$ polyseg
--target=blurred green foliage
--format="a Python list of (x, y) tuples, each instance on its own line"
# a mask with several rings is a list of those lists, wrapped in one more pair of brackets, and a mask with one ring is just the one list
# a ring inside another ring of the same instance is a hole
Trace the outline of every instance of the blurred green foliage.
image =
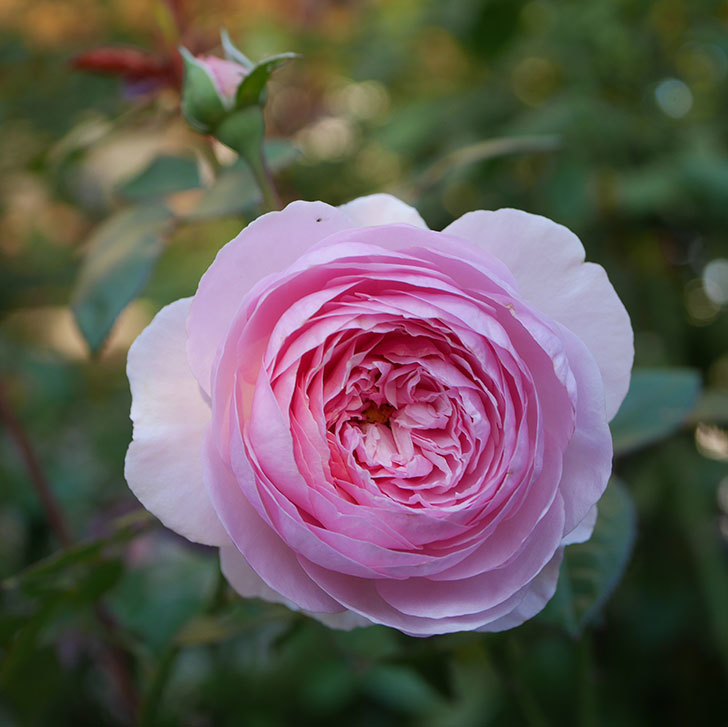
[[(709, 0), (448, 0), (181, 2), (190, 30), (184, 41), (196, 52), (214, 48), (222, 24), (251, 58), (294, 50), (306, 58), (274, 75), (266, 113), (269, 136), (291, 139), (267, 147), (283, 197), (340, 201), (386, 189), (413, 201), (434, 229), (473, 208), (521, 207), (565, 223), (583, 239), (589, 259), (605, 265), (633, 320), (638, 366), (629, 401), (614, 423), (617, 474), (635, 500), (636, 524), (622, 490), (612, 490), (599, 538), (624, 559), (634, 539), (634, 555), (611, 599), (599, 608), (618, 577), (583, 546), (572, 546), (569, 580), (581, 602), (556, 601), (543, 616), (510, 633), (489, 635), (463, 634), (416, 640), (380, 627), (346, 633), (332, 631), (281, 608), (235, 598), (216, 578), (216, 555), (156, 528), (130, 538), (118, 519), (136, 506), (123, 481), (123, 456), (131, 434), (125, 357), (129, 344), (160, 306), (191, 293), (217, 251), (255, 212), (259, 195), (246, 168), (184, 127), (173, 89), (139, 96), (139, 87), (69, 69), (69, 57), (96, 44), (131, 43), (163, 53), (152, 4), (138, 0), (0, 0), (0, 392), (15, 411), (80, 544), (60, 555), (9, 428), (0, 435), (0, 725), (112, 725), (129, 723), (130, 705), (109, 672), (104, 643), (119, 647), (140, 700), (140, 720), (159, 725), (575, 725), (715, 724), (725, 722), (728, 663), (728, 437), (725, 430), (728, 381), (728, 280), (714, 274), (726, 252), (728, 173), (728, 3)], [(151, 248), (117, 220), (143, 217), (152, 196), (164, 213), (152, 219)], [(82, 309), (98, 354), (91, 358), (70, 311)], [(588, 627), (575, 639), (552, 613), (565, 608)], [(121, 250), (134, 275), (114, 285), (120, 267), (103, 263)], [(114, 622), (112, 629), (96, 613), (101, 596)], [(141, 290), (141, 297), (128, 306), (101, 347), (116, 314)], [(696, 404), (700, 378), (708, 392)]]

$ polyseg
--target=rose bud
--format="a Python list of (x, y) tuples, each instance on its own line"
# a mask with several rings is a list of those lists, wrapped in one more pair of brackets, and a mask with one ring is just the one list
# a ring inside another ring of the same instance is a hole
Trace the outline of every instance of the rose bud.
[(210, 134), (235, 106), (235, 96), (241, 81), (250, 71), (252, 66), (248, 67), (234, 60), (221, 59), (214, 56), (193, 56), (184, 48), (179, 48), (184, 60), (185, 68), (182, 103), (184, 116), (195, 129)]

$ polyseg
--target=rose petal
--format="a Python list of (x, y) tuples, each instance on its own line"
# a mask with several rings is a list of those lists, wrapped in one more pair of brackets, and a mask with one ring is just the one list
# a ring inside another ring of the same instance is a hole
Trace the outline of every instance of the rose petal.
[(132, 395), (131, 418), (134, 424), (133, 439), (126, 454), (125, 477), (130, 487), (141, 503), (167, 526), (191, 540), (209, 545), (223, 545), (230, 542), (210, 502), (202, 477), (201, 450), (205, 432), (211, 413), (188, 366), (185, 348), (185, 323), (192, 300), (186, 297), (163, 308), (130, 348), (127, 369)]
[(250, 290), (269, 274), (284, 270), (315, 243), (335, 232), (350, 228), (354, 224), (349, 217), (337, 209), (321, 202), (295, 201), (282, 211), (265, 214), (244, 228), (240, 234), (220, 250), (211, 266), (202, 277), (192, 303), (188, 323), (188, 353), (191, 368), (201, 387), (209, 395), (211, 367), (219, 346), (243, 299)]
[[(274, 603), (280, 603), (295, 611), (301, 611), (298, 606), (269, 587), (249, 565), (245, 559), (234, 546), (220, 548), (220, 561), (222, 573), (238, 594), (246, 598), (258, 598)], [(349, 631), (354, 628), (372, 625), (371, 621), (360, 615), (347, 610), (336, 613), (322, 613), (303, 611), (307, 615), (312, 617), (330, 628)]]
[(564, 533), (570, 533), (584, 518), (604, 492), (611, 474), (613, 449), (610, 429), (605, 419), (601, 379), (595, 362), (585, 345), (571, 331), (561, 326), (561, 335), (577, 385), (576, 428), (564, 455), (562, 477), (559, 489), (564, 499), (566, 512)]
[(575, 528), (565, 534), (561, 543), (562, 546), (585, 542), (591, 537), (595, 526), (598, 514), (598, 508), (594, 504)]
[(479, 211), (467, 213), (442, 231), (470, 241), (504, 261), (515, 277), (523, 297), (538, 310), (569, 328), (585, 343), (597, 362), (604, 382), (607, 417), (611, 421), (627, 392), (634, 352), (632, 331), (628, 314), (600, 265), (584, 262), (585, 252), (580, 240), (565, 227), (543, 217), (512, 209), (494, 211)]
[(377, 582), (377, 590), (385, 601), (401, 612), (412, 616), (445, 618), (480, 612), (488, 608), (493, 608), (507, 599), (536, 577), (551, 559), (560, 542), (563, 531), (564, 513), (563, 503), (559, 497), (554, 502), (546, 515), (537, 523), (519, 553), (502, 566), (461, 580), (437, 581), (421, 578), (413, 578), (406, 581), (382, 580)]
[(332, 594), (352, 611), (363, 616), (372, 622), (399, 629), (408, 635), (419, 637), (478, 629), (508, 614), (517, 606), (528, 590), (528, 585), (495, 607), (472, 614), (443, 618), (421, 617), (404, 614), (393, 607), (382, 598), (376, 587), (377, 582), (373, 580), (357, 578), (324, 569), (302, 558), (301, 563), (305, 570), (328, 592)]
[(381, 193), (358, 198), (340, 206), (339, 209), (349, 216), (358, 226), (364, 227), (397, 223), (406, 223), (424, 229), (428, 229), (427, 225), (422, 218), (417, 210), (392, 195)]
[(238, 594), (246, 598), (259, 598), (274, 603), (280, 603), (295, 611), (299, 610), (297, 605), (267, 585), (250, 566), (235, 545), (220, 547), (220, 564), (222, 573)]
[(501, 617), (476, 630), (482, 632), (498, 632), (513, 628), (520, 625), (540, 612), (553, 596), (556, 590), (561, 563), (563, 559), (563, 548), (559, 548), (551, 560), (531, 582), (526, 589), (522, 599), (517, 606), (508, 613)]
[(268, 586), (303, 609), (318, 612), (334, 613), (343, 610), (342, 606), (320, 589), (302, 569), (295, 554), (258, 515), (242, 493), (234, 475), (226, 463), (222, 462), (208, 431), (204, 447), (203, 474), (215, 506), (222, 514), (231, 538), (248, 563)]

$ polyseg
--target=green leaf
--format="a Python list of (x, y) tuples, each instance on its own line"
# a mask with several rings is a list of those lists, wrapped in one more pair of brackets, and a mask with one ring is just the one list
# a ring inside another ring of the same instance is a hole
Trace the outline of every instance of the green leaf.
[(82, 573), (78, 573), (73, 580), (65, 583), (57, 583), (56, 587), (40, 594), (40, 597), (25, 605), (23, 625), (13, 633), (9, 641), (5, 644), (6, 648), (0, 664), (0, 684), (6, 684), (15, 677), (21, 676), (25, 666), (31, 661), (41, 646), (41, 641), (45, 632), (52, 628), (60, 610), (64, 609), (76, 615), (83, 608), (96, 605), (99, 598), (114, 586), (121, 578), (124, 572), (124, 565), (119, 559), (105, 560), (100, 559)]
[(253, 68), (255, 64), (242, 53), (233, 43), (226, 29), (221, 27), (221, 42), (227, 59), (238, 63), (249, 69)]
[(299, 54), (289, 52), (270, 57), (258, 63), (244, 79), (237, 89), (235, 107), (241, 109), (253, 105), (263, 105), (265, 101), (265, 91), (267, 83), (273, 71), (292, 59), (301, 58)]
[(631, 554), (636, 528), (636, 512), (631, 496), (623, 484), (613, 478), (598, 504), (598, 517), (592, 537), (588, 542), (566, 546), (556, 593), (539, 618), (547, 622), (559, 624), (575, 637), (593, 620), (616, 587)]
[(157, 521), (146, 511), (140, 509), (116, 520), (113, 525), (112, 531), (108, 536), (74, 545), (59, 551), (27, 568), (18, 574), (3, 580), (0, 584), (0, 591), (4, 591), (32, 589), (37, 584), (62, 576), (79, 566), (83, 566), (96, 561), (103, 552), (115, 546), (122, 545), (140, 534)]
[(171, 227), (173, 220), (171, 212), (161, 203), (131, 208), (116, 214), (102, 224), (92, 236), (75, 285), (71, 305), (77, 324), (92, 352), (97, 352), (105, 341), (117, 317), (126, 306), (141, 290), (148, 279), (163, 247), (163, 236)]
[(59, 593), (43, 602), (32, 614), (25, 614), (24, 622), (13, 635), (12, 639), (6, 644), (0, 665), (0, 685), (4, 687), (9, 684), (30, 660), (39, 647), (40, 637), (58, 610), (67, 600), (67, 595)]
[(185, 71), (182, 94), (182, 111), (185, 118), (192, 127), (203, 133), (209, 133), (220, 121), (225, 115), (227, 110), (211, 75), (185, 47), (179, 47), (180, 52), (183, 58)]
[(698, 402), (690, 417), (690, 422), (704, 422), (716, 424), (728, 424), (728, 391), (722, 390), (708, 390), (703, 393)]
[(518, 136), (489, 139), (455, 150), (440, 159), (423, 172), (416, 184), (418, 190), (426, 190), (438, 183), (452, 172), (473, 164), (504, 156), (520, 154), (549, 152), (558, 149), (561, 144), (560, 137), (552, 135), (540, 135), (538, 136)]
[(268, 166), (272, 172), (277, 172), (295, 163), (301, 157), (301, 151), (296, 146), (286, 139), (272, 139), (264, 142), (264, 153)]
[(438, 706), (442, 700), (436, 691), (414, 670), (406, 666), (386, 664), (381, 664), (372, 668), (362, 679), (362, 690), (374, 700), (396, 712), (415, 713), (421, 713), (426, 712)]
[(622, 455), (665, 438), (681, 428), (695, 407), (700, 390), (700, 375), (693, 369), (638, 369), (633, 372), (630, 386), (627, 396), (615, 418), (611, 423), (615, 455)]
[(196, 161), (192, 158), (162, 155), (153, 160), (144, 170), (122, 185), (118, 190), (121, 195), (129, 200), (142, 202), (182, 191), (196, 188), (200, 186), (200, 179)]

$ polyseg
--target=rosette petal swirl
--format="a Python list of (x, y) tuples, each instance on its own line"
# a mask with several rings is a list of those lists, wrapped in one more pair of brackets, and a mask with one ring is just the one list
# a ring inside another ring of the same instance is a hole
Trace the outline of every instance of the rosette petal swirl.
[(463, 630), (503, 630), (537, 614), (554, 592), (564, 546), (590, 537), (596, 507), (610, 474), (612, 452), (608, 421), (626, 392), (632, 360), (632, 335), (628, 316), (600, 267), (584, 263), (583, 247), (571, 233), (546, 219), (511, 210), (467, 214), (444, 232), (429, 231), (415, 211), (392, 197), (377, 194), (338, 208), (302, 201), (258, 219), (223, 249), (200, 283), (196, 296), (164, 308), (129, 351), (134, 437), (127, 456), (127, 480), (143, 504), (167, 524), (190, 539), (220, 546), (223, 571), (240, 594), (280, 601), (340, 628), (377, 622), (420, 636)]

